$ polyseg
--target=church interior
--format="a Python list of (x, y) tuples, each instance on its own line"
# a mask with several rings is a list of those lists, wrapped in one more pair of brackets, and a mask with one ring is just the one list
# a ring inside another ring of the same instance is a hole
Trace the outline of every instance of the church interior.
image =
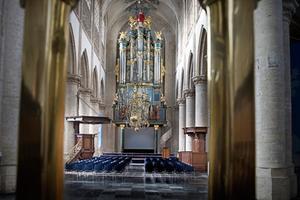
[(189, 199), (232, 200), (236, 199), (279, 200), (300, 200), (300, 0), (43, 0), (0, 0), (0, 199), (58, 199), (74, 200), (123, 199)]

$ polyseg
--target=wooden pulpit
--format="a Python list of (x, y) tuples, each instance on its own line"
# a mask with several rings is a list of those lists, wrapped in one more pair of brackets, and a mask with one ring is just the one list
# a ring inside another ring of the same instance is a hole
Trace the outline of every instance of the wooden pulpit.
[(179, 152), (179, 159), (183, 162), (187, 163), (191, 165), (198, 171), (203, 172), (207, 172), (207, 152), (205, 151), (206, 145), (206, 141), (207, 127), (187, 127), (189, 128), (184, 128), (184, 133), (192, 137), (192, 151), (187, 151)]
[(79, 156), (79, 159), (88, 159), (92, 158), (95, 151), (94, 144), (94, 140), (95, 134), (77, 134), (76, 137), (76, 143), (80, 140), (82, 140), (82, 148), (81, 152)]

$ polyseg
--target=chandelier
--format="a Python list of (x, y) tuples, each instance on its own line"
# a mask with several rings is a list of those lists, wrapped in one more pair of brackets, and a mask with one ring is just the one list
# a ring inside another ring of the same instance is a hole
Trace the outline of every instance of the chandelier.
[[(128, 22), (128, 30), (124, 32), (120, 32), (118, 39), (116, 64), (115, 68), (116, 84), (116, 93), (113, 105), (113, 122), (120, 127), (130, 127), (137, 131), (138, 131), (142, 128), (152, 126), (156, 128), (165, 124), (166, 124), (166, 105), (164, 95), (165, 76), (164, 53), (164, 45), (162, 32), (156, 32), (151, 29), (152, 21), (151, 16), (145, 16), (143, 9), (139, 9), (138, 13), (135, 12), (135, 16), (130, 16)], [(139, 5), (150, 1), (138, 1), (138, 6)]]

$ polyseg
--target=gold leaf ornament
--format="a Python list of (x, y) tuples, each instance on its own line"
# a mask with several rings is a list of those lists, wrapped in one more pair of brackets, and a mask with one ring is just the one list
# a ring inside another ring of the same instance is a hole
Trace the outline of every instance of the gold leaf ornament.
[(144, 26), (149, 29), (151, 29), (152, 20), (151, 16), (147, 16), (144, 21)]
[(159, 32), (155, 32), (155, 35), (158, 40), (162, 40), (162, 31), (157, 31)]
[(126, 36), (126, 32), (120, 32), (119, 40), (122, 40), (126, 39), (127, 35)]
[(135, 17), (131, 16), (129, 18), (129, 24), (132, 30), (134, 27), (136, 27), (137, 23), (137, 21)]

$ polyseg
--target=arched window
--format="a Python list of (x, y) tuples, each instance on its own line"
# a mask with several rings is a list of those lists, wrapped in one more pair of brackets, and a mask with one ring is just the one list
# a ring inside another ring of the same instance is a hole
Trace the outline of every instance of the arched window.
[(93, 73), (93, 86), (92, 84), (93, 87), (92, 94), (94, 97), (98, 97), (98, 78), (96, 65)]
[(85, 50), (83, 54), (81, 57), (81, 66), (80, 70), (81, 80), (81, 87), (84, 88), (88, 88), (88, 63), (87, 54)]

